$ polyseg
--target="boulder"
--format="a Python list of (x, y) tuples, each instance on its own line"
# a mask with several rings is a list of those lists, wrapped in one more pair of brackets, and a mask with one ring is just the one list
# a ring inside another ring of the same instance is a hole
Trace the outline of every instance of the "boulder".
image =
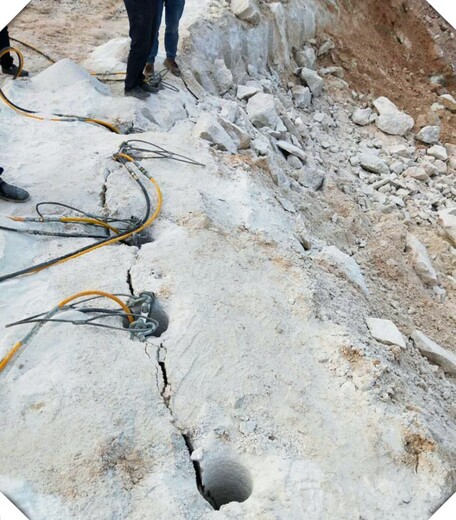
[(278, 115), (273, 97), (271, 94), (259, 93), (249, 99), (246, 109), (251, 122), (256, 128), (268, 127), (275, 131), (279, 125), (283, 125)]
[(456, 113), (456, 100), (452, 95), (448, 94), (444, 94), (439, 97), (440, 103), (448, 110), (454, 113)]
[(363, 169), (370, 172), (378, 174), (389, 174), (390, 172), (389, 168), (385, 161), (378, 156), (372, 153), (365, 152), (359, 155), (359, 162)]
[(433, 267), (425, 246), (413, 235), (409, 233), (406, 239), (406, 249), (410, 252), (412, 260), (412, 264), (416, 273), (425, 284), (432, 286), (437, 285), (437, 274)]
[(397, 106), (391, 101), (387, 98), (382, 96), (373, 101), (373, 105), (377, 110), (379, 114), (380, 115), (392, 112), (398, 112), (399, 110)]
[(405, 113), (400, 111), (396, 105), (386, 97), (378, 97), (373, 103), (379, 114), (379, 116), (376, 120), (376, 126), (386, 134), (393, 135), (403, 136), (412, 129), (415, 123), (412, 117)]
[(314, 70), (304, 67), (301, 71), (300, 76), (301, 80), (307, 85), (314, 96), (318, 97), (322, 93), (324, 85), (324, 81)]
[(217, 120), (211, 115), (207, 113), (203, 113), (198, 120), (193, 130), (193, 136), (206, 140), (217, 146), (218, 149), (234, 153), (237, 151), (237, 147), (232, 139)]
[(310, 106), (312, 98), (311, 92), (309, 88), (302, 85), (297, 85), (292, 87), (292, 92), (293, 98), (298, 108), (306, 108)]
[(438, 221), (445, 231), (448, 237), (452, 243), (455, 248), (456, 246), (456, 207), (448, 208), (443, 210), (439, 212), (439, 217)]
[(372, 109), (370, 108), (360, 109), (362, 108), (356, 108), (352, 115), (352, 121), (356, 124), (362, 126), (364, 126), (370, 124), (370, 117), (372, 114)]
[(416, 330), (412, 333), (411, 337), (421, 354), (427, 358), (432, 362), (440, 366), (444, 372), (448, 373), (456, 377), (456, 354), (442, 347), (428, 337), (420, 331)]
[(388, 320), (373, 318), (369, 316), (366, 320), (367, 325), (373, 337), (378, 341), (385, 344), (398, 346), (405, 350), (406, 344), (404, 339), (402, 335), (396, 326), (392, 321)]
[(379, 129), (388, 135), (392, 135), (403, 136), (413, 128), (414, 124), (413, 118), (403, 112), (397, 111), (395, 112), (388, 112), (380, 115), (376, 120), (376, 124)]
[(260, 12), (255, 1), (253, 0), (231, 0), (231, 10), (235, 16), (241, 20), (248, 22), (252, 24), (257, 24), (260, 19)]
[(440, 127), (436, 126), (426, 126), (420, 130), (420, 132), (416, 135), (416, 139), (426, 144), (435, 144), (439, 142), (440, 134)]
[(284, 151), (297, 157), (303, 161), (305, 163), (307, 160), (307, 156), (303, 150), (299, 147), (292, 144), (286, 141), (282, 140), (281, 140), (276, 143), (279, 148)]
[(439, 160), (443, 161), (447, 161), (448, 159), (448, 154), (446, 148), (443, 146), (438, 145), (434, 145), (427, 150), (427, 154)]
[(295, 60), (298, 66), (310, 69), (315, 70), (316, 66), (316, 54), (314, 49), (310, 47), (304, 49), (297, 52), (295, 58)]

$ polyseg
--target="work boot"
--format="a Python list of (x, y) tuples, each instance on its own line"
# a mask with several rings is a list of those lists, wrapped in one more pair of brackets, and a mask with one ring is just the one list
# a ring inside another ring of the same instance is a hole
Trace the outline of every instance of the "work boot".
[(15, 186), (11, 185), (0, 179), (0, 198), (12, 202), (26, 202), (30, 197), (29, 193), (25, 190)]
[(181, 71), (178, 65), (175, 60), (170, 58), (166, 58), (163, 64), (168, 71), (170, 72), (175, 76), (180, 77), (181, 75)]
[(154, 64), (152, 63), (147, 63), (145, 68), (144, 70), (144, 74), (146, 77), (146, 78), (150, 77), (154, 75)]
[(150, 94), (157, 93), (160, 89), (159, 87), (152, 85), (147, 81), (143, 81), (143, 82), (132, 89), (128, 90), (125, 90), (125, 96), (131, 96), (136, 97), (140, 99), (146, 99)]
[[(2, 65), (2, 71), (5, 75), (6, 74), (14, 76), (18, 73), (19, 67), (13, 64), (9, 67), (3, 67)], [(18, 77), (25, 77), (29, 76), (29, 74), (26, 70), (22, 70)]]

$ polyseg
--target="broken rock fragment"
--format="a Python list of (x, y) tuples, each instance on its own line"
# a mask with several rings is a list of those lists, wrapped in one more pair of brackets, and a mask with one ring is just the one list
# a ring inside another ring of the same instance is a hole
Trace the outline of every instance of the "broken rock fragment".
[(447, 373), (456, 376), (456, 355), (448, 350), (442, 347), (428, 337), (423, 333), (417, 330), (412, 333), (411, 337), (414, 342), (416, 347), (420, 350), (421, 354), (434, 363), (438, 365)]
[(370, 124), (370, 118), (372, 114), (372, 109), (370, 108), (360, 109), (362, 108), (356, 108), (352, 115), (352, 121), (356, 124), (362, 126), (364, 126)]
[(366, 320), (367, 325), (373, 337), (378, 341), (385, 344), (398, 346), (404, 349), (406, 348), (406, 344), (404, 339), (402, 335), (399, 330), (393, 322), (389, 320), (380, 319), (369, 317)]
[(300, 76), (302, 80), (309, 88), (312, 94), (317, 97), (321, 95), (324, 86), (324, 82), (322, 78), (313, 70), (304, 67), (301, 71)]
[(377, 127), (385, 133), (391, 135), (403, 136), (412, 129), (415, 123), (413, 118), (407, 114), (399, 110), (397, 106), (386, 97), (381, 97), (376, 99), (373, 103), (379, 114), (379, 116), (376, 121)]
[(286, 151), (286, 152), (295, 156), (302, 160), (304, 163), (307, 161), (307, 157), (305, 153), (301, 148), (290, 143), (286, 141), (281, 140), (276, 143), (278, 147), (282, 150)]
[(385, 161), (384, 161), (378, 156), (372, 153), (368, 153), (366, 152), (359, 155), (360, 166), (367, 171), (378, 174), (389, 174), (390, 172), (389, 168)]
[(437, 274), (433, 267), (425, 246), (412, 234), (408, 234), (406, 239), (407, 249), (411, 254), (413, 266), (417, 274), (425, 284), (433, 286), (437, 284)]
[(259, 93), (249, 99), (246, 109), (250, 119), (253, 125), (258, 128), (261, 128), (265, 126), (275, 130), (281, 122), (276, 109), (274, 98), (271, 94)]
[(440, 134), (440, 127), (436, 126), (426, 126), (420, 130), (420, 132), (416, 135), (416, 139), (426, 144), (435, 144), (439, 142)]
[(356, 286), (367, 296), (369, 293), (360, 267), (356, 261), (350, 256), (345, 253), (334, 246), (329, 246), (323, 248), (318, 257), (326, 263), (334, 267), (350, 281)]
[(439, 212), (439, 218), (438, 223), (442, 226), (451, 242), (452, 242), (454, 247), (456, 247), (456, 207), (445, 209)]
[(448, 110), (454, 113), (456, 113), (456, 100), (452, 95), (448, 94), (444, 94), (439, 97), (439, 100), (442, 105)]
[(310, 89), (301, 85), (297, 85), (292, 87), (292, 92), (293, 98), (298, 108), (306, 108), (311, 105), (312, 95)]
[(237, 150), (236, 145), (232, 139), (216, 119), (208, 113), (203, 113), (198, 120), (193, 130), (193, 136), (206, 140), (215, 145), (221, 150), (228, 151), (234, 154)]
[(231, 0), (231, 9), (235, 16), (241, 20), (248, 22), (252, 24), (257, 24), (260, 19), (260, 12), (254, 0)]

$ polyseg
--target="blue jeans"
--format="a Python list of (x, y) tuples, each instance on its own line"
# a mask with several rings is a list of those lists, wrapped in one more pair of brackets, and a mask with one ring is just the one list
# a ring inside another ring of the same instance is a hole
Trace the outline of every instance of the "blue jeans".
[(183, 13), (185, 5), (185, 0), (158, 0), (158, 10), (154, 27), (155, 35), (151, 51), (148, 58), (147, 62), (153, 64), (158, 53), (159, 41), (159, 30), (162, 18), (163, 9), (165, 9), (165, 22), (166, 26), (165, 33), (165, 47), (167, 58), (174, 60), (176, 56), (179, 38), (179, 23)]

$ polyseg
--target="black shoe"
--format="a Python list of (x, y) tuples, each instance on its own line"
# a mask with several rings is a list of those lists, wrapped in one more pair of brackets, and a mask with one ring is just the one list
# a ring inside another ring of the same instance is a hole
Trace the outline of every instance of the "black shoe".
[(12, 202), (21, 202), (19, 203), (25, 202), (30, 199), (30, 195), (27, 191), (23, 189), (9, 184), (5, 182), (0, 180), (0, 198)]
[(154, 84), (147, 81), (143, 81), (142, 83), (130, 90), (125, 90), (125, 96), (132, 96), (136, 97), (140, 99), (145, 99), (149, 96), (147, 95), (159, 92), (160, 88)]
[[(9, 75), (16, 76), (20, 68), (13, 64), (9, 67), (2, 67), (2, 72)], [(25, 77), (29, 76), (29, 74), (26, 70), (22, 70), (18, 77)]]

